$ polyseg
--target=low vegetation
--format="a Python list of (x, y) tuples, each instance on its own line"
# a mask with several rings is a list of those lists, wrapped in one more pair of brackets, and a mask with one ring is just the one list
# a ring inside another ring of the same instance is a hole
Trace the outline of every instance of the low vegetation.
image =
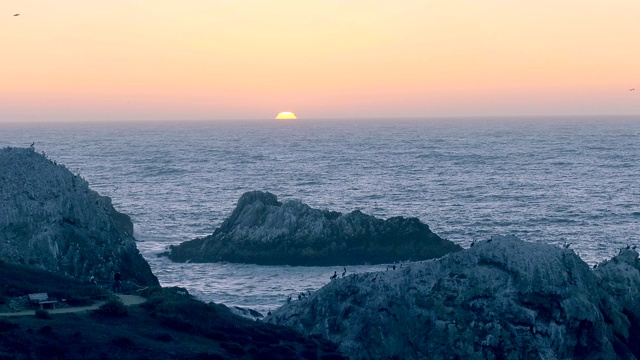
[(125, 317), (129, 314), (126, 307), (119, 298), (115, 297), (111, 297), (102, 305), (94, 311), (94, 314), (102, 316), (111, 317)]
[(73, 279), (28, 266), (8, 263), (0, 260), (0, 272), (2, 275), (0, 278), (0, 312), (9, 310), (7, 307), (10, 299), (27, 295), (33, 293), (46, 293), (51, 297), (59, 299), (64, 299), (70, 305), (74, 306), (85, 305), (95, 300), (101, 299), (106, 297), (108, 292), (93, 284)]
[(50, 319), (51, 317), (51, 316), (48, 311), (40, 309), (37, 309), (35, 312), (35, 317), (39, 319)]
[[(141, 294), (148, 299), (143, 305), (126, 307), (118, 300), (110, 299), (97, 310), (89, 312), (58, 314), (42, 312), (40, 316), (0, 317), (0, 359), (59, 358), (107, 358), (130, 359), (150, 358), (195, 359), (343, 359), (335, 345), (320, 337), (306, 337), (288, 328), (242, 318), (234, 314), (223, 305), (202, 303), (190, 295), (185, 289), (152, 287)], [(95, 294), (83, 284), (64, 279), (59, 288), (33, 276), (32, 269), (20, 273), (14, 265), (12, 270), (17, 279), (33, 279), (37, 284), (20, 286), (17, 280), (10, 283), (2, 279), (3, 296), (45, 291), (60, 296), (82, 296)]]

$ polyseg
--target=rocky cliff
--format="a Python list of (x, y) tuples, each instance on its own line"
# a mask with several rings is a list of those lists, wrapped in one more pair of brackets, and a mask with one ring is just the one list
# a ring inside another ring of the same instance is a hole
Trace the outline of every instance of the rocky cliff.
[(461, 249), (459, 246), (434, 234), (428, 226), (416, 218), (395, 217), (384, 220), (355, 211), (347, 214), (331, 211), (313, 209), (298, 201), (278, 202), (277, 197), (269, 192), (254, 191), (243, 194), (231, 216), (210, 236), (185, 242), (171, 248), (169, 258), (175, 261), (208, 262), (222, 261), (274, 265), (341, 265), (389, 263), (397, 261), (431, 259)]
[(133, 225), (129, 217), (113, 209), (110, 197), (102, 196), (89, 188), (87, 182), (79, 176), (73, 174), (63, 166), (55, 164), (44, 156), (35, 152), (33, 148), (5, 148), (0, 150), (0, 259), (9, 262), (29, 265), (84, 280), (92, 276), (105, 281), (112, 280), (114, 272), (120, 272), (125, 280), (129, 280), (141, 285), (158, 285), (158, 281), (137, 249), (133, 235)]
[(489, 241), (477, 243), (467, 250), (450, 254), (440, 259), (415, 263), (394, 271), (353, 275), (333, 281), (308, 298), (286, 304), (265, 320), (278, 324), (287, 325), (307, 335), (320, 334), (339, 344), (340, 349), (352, 359), (405, 358), (542, 359), (634, 359), (640, 357), (640, 265), (637, 252), (632, 249), (622, 250), (618, 256), (592, 269), (570, 249), (524, 242), (514, 237), (496, 237)]

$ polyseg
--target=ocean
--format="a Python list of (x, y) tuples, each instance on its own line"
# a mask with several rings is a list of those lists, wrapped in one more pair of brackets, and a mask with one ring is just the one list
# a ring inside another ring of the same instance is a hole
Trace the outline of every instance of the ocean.
[[(436, 233), (467, 248), (473, 240), (487, 239), (493, 235), (513, 234), (527, 241), (562, 245), (566, 244), (591, 265), (614, 256), (624, 246), (637, 244), (640, 239), (640, 117), (578, 117), (506, 118), (393, 119), (266, 121), (193, 121), (173, 122), (0, 124), (0, 146), (28, 147), (34, 141), (36, 150), (84, 177), (93, 189), (112, 198), (115, 208), (133, 217), (139, 248), (163, 286), (182, 286), (200, 299), (267, 312), (283, 304), (288, 296), (315, 290), (327, 283), (334, 271), (342, 272), (342, 267), (291, 267), (220, 263), (206, 264), (177, 264), (157, 255), (171, 245), (212, 233), (233, 210), (239, 197), (246, 191), (259, 190), (274, 192), (280, 200), (297, 199), (313, 207), (345, 212), (356, 210), (382, 218), (394, 216), (418, 217)], [(384, 270), (386, 265), (347, 267), (347, 273)]]

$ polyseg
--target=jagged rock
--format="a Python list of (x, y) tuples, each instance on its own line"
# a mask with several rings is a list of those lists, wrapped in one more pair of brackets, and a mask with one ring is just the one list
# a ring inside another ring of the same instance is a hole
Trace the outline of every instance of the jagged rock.
[(72, 277), (86, 280), (92, 276), (100, 280), (111, 281), (115, 272), (121, 272), (123, 280), (132, 281), (140, 285), (158, 285), (158, 280), (152, 273), (149, 266), (137, 249), (133, 235), (133, 225), (129, 217), (113, 209), (110, 197), (102, 196), (89, 188), (87, 182), (78, 175), (73, 174), (63, 166), (54, 163), (41, 154), (36, 153), (33, 148), (5, 148), (0, 150), (0, 258), (5, 261), (33, 266)]
[(259, 312), (255, 310), (249, 308), (245, 308), (236, 306), (231, 306), (233, 307), (228, 307), (228, 308), (233, 314), (246, 318), (254, 320), (255, 319), (261, 319), (265, 316)]
[(388, 263), (397, 261), (430, 259), (455, 251), (462, 250), (460, 246), (439, 237), (417, 218), (394, 217), (384, 221), (357, 211), (346, 214), (330, 211), (313, 209), (299, 201), (278, 202), (276, 196), (267, 192), (253, 191), (242, 195), (234, 211), (212, 235), (173, 246), (168, 256), (172, 260), (182, 262), (233, 262), (272, 265), (343, 265)]
[(490, 241), (477, 243), (470, 249), (450, 254), (440, 259), (415, 263), (394, 271), (350, 275), (333, 281), (306, 299), (291, 302), (274, 311), (265, 321), (292, 327), (306, 335), (320, 334), (335, 342), (346, 355), (353, 359), (408, 358), (446, 359), (453, 358), (494, 359), (634, 359), (640, 356), (640, 311), (639, 306), (640, 274), (637, 251), (629, 249), (593, 270), (570, 249), (524, 242), (514, 237), (495, 237)]

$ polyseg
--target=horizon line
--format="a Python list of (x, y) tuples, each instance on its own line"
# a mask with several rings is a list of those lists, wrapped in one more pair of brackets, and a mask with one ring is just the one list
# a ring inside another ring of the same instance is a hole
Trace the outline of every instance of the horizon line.
[[(479, 119), (532, 119), (569, 118), (597, 118), (601, 117), (618, 118), (633, 118), (640, 117), (640, 113), (636, 114), (544, 114), (528, 115), (524, 114), (510, 115), (442, 115), (420, 116), (361, 116), (339, 117), (335, 116), (323, 117), (299, 117), (295, 120), (286, 123), (294, 123), (312, 121), (364, 121), (387, 120), (420, 120), (424, 121), (433, 120), (443, 120), (464, 119), (468, 120)], [(127, 123), (150, 123), (195, 122), (253, 122), (260, 121), (264, 122), (283, 123), (271, 117), (244, 117), (242, 118), (195, 118), (149, 119), (80, 119), (60, 119), (38, 120), (0, 120), (0, 124), (18, 124), (22, 125), (33, 124), (83, 124), (116, 123), (120, 124)]]

